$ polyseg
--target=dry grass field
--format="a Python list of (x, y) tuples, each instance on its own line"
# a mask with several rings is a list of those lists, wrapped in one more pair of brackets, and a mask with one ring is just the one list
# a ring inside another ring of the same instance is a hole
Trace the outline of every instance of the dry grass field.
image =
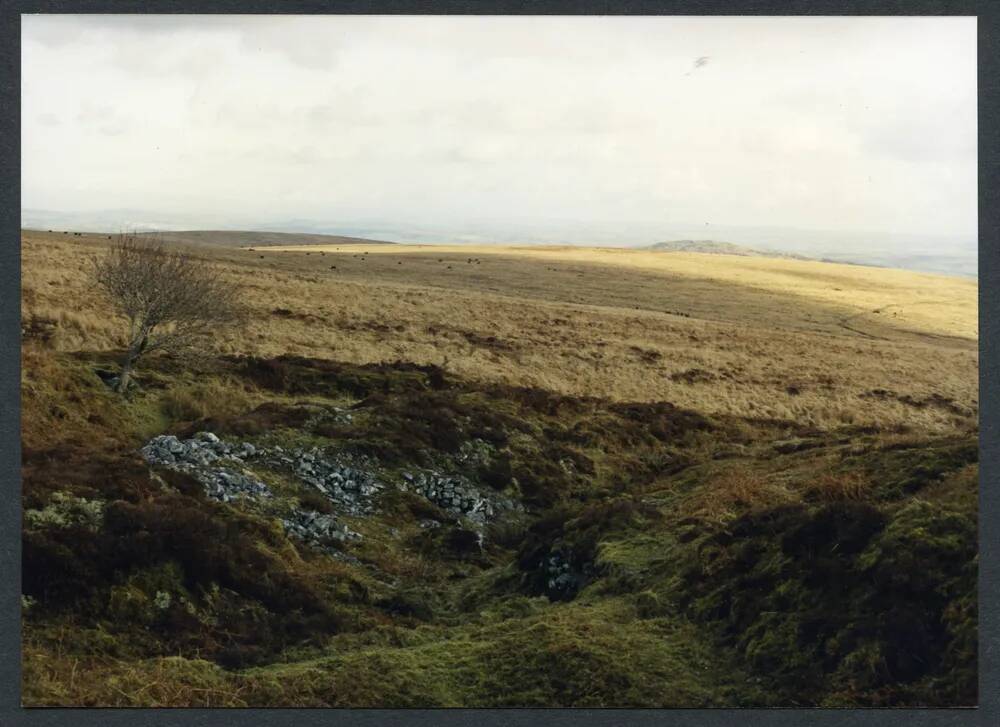
[[(120, 395), (105, 384), (119, 367), (122, 329), (89, 281), (89, 263), (111, 243), (107, 235), (22, 232), (22, 700), (29, 706), (510, 707), (968, 706), (976, 703), (978, 377), (975, 281), (892, 270), (743, 256), (568, 248), (369, 245), (351, 241), (291, 248), (244, 232), (212, 245), (208, 233), (170, 237), (243, 287), (250, 320), (214, 337), (218, 352), (195, 358), (149, 355), (139, 363), (136, 389)], [(187, 469), (140, 456), (140, 448), (162, 435), (252, 450)], [(253, 478), (266, 494), (219, 497), (204, 477)], [(357, 510), (338, 487), (362, 476), (382, 484), (367, 510)], [(455, 487), (497, 504), (487, 520), (475, 520)], [(308, 534), (327, 518), (353, 535)], [(312, 467), (337, 465), (340, 479), (315, 480)]]
[[(875, 424), (941, 432), (973, 430), (978, 422), (977, 287), (975, 281), (913, 272), (816, 262), (736, 256), (562, 247), (344, 245), (252, 248), (192, 247), (208, 264), (221, 264), (246, 288), (254, 316), (244, 329), (219, 335), (221, 351), (269, 356), (288, 353), (362, 363), (396, 359), (441, 366), (471, 380), (535, 386), (561, 393), (604, 397), (617, 401), (668, 401), (704, 412), (788, 419), (820, 427)], [(22, 314), (57, 321), (52, 343), (61, 350), (113, 348), (117, 328), (86, 281), (87, 262), (108, 242), (105, 236), (23, 232)]]

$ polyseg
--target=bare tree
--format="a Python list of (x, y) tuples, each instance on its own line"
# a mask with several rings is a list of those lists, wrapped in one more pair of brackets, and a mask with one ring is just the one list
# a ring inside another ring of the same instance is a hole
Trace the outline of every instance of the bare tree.
[(220, 268), (196, 259), (187, 252), (166, 249), (161, 240), (145, 240), (131, 231), (119, 234), (107, 253), (95, 262), (93, 270), (94, 280), (107, 295), (116, 312), (128, 322), (127, 346), (116, 391), (125, 392), (129, 385), (134, 367), (141, 356), (156, 350), (179, 353), (201, 348), (220, 327), (234, 324), (242, 315), (239, 287), (223, 277)]

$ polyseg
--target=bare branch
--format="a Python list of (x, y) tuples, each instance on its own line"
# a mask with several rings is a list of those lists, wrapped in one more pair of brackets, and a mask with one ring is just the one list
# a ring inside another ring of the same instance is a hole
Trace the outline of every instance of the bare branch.
[(107, 296), (116, 312), (126, 321), (128, 347), (118, 390), (125, 391), (133, 364), (144, 354), (157, 350), (179, 353), (186, 349), (203, 347), (218, 329), (238, 323), (244, 315), (240, 287), (224, 277), (222, 270), (196, 259), (187, 252), (167, 249), (160, 240), (146, 240), (131, 232), (122, 232), (106, 255), (94, 262), (93, 279)]

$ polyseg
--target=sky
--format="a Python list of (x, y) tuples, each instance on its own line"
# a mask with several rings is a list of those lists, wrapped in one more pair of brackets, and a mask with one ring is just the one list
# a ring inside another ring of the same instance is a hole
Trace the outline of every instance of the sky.
[(573, 17), (169, 16), (64, 16), (22, 16), (22, 208), (70, 213), (128, 210), (155, 220), (121, 219), (120, 224), (237, 228), (280, 224), (428, 229), (500, 237), (531, 229), (615, 229), (622, 240), (649, 243), (673, 229), (783, 228), (861, 234), (974, 239), (977, 227), (977, 146), (976, 29), (975, 18)]

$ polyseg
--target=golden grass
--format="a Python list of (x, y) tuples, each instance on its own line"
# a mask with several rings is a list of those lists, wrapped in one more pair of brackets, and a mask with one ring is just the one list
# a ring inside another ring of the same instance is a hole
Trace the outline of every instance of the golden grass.
[(821, 500), (832, 502), (851, 500), (862, 500), (872, 485), (861, 473), (852, 471), (853, 472), (821, 472), (814, 477), (813, 488)]
[(691, 513), (710, 522), (725, 522), (752, 508), (768, 507), (800, 501), (799, 494), (780, 483), (773, 475), (769, 476), (751, 469), (740, 468), (725, 470), (710, 478), (707, 486), (699, 490), (691, 504)]
[(194, 420), (211, 416), (231, 416), (248, 410), (259, 404), (261, 398), (243, 390), (235, 381), (220, 381), (215, 378), (202, 382), (194, 382), (170, 388), (163, 392), (159, 399), (160, 406), (167, 416), (175, 420)]
[[(224, 352), (264, 355), (291, 353), (359, 363), (398, 359), (437, 364), (470, 379), (541, 387), (563, 393), (642, 401), (666, 400), (704, 412), (788, 419), (821, 427), (855, 424), (943, 431), (975, 428), (978, 412), (976, 281), (901, 271), (782, 259), (572, 248), (352, 245), (341, 248), (197, 248), (206, 261), (227, 266), (233, 278), (245, 286), (253, 318), (243, 329), (220, 333), (217, 343)], [(75, 237), (27, 231), (22, 234), (22, 316), (45, 316), (58, 322), (50, 344), (61, 350), (112, 348), (119, 345), (118, 325), (86, 278), (86, 262), (108, 242), (103, 235)]]
[[(797, 297), (809, 302), (842, 307), (848, 316), (889, 316), (895, 328), (948, 336), (976, 338), (979, 332), (976, 312), (976, 282), (963, 278), (899, 270), (790, 259), (692, 253), (661, 253), (631, 249), (558, 246), (519, 247), (474, 245), (452, 246), (413, 245), (401, 248), (395, 245), (351, 246), (349, 253), (397, 257), (401, 255), (489, 257), (494, 258), (511, 256), (538, 264), (551, 263), (611, 267), (625, 274), (634, 271), (661, 275), (665, 282), (700, 281), (749, 287), (786, 297)], [(338, 246), (275, 246), (260, 251), (269, 255), (282, 252), (333, 253)]]

